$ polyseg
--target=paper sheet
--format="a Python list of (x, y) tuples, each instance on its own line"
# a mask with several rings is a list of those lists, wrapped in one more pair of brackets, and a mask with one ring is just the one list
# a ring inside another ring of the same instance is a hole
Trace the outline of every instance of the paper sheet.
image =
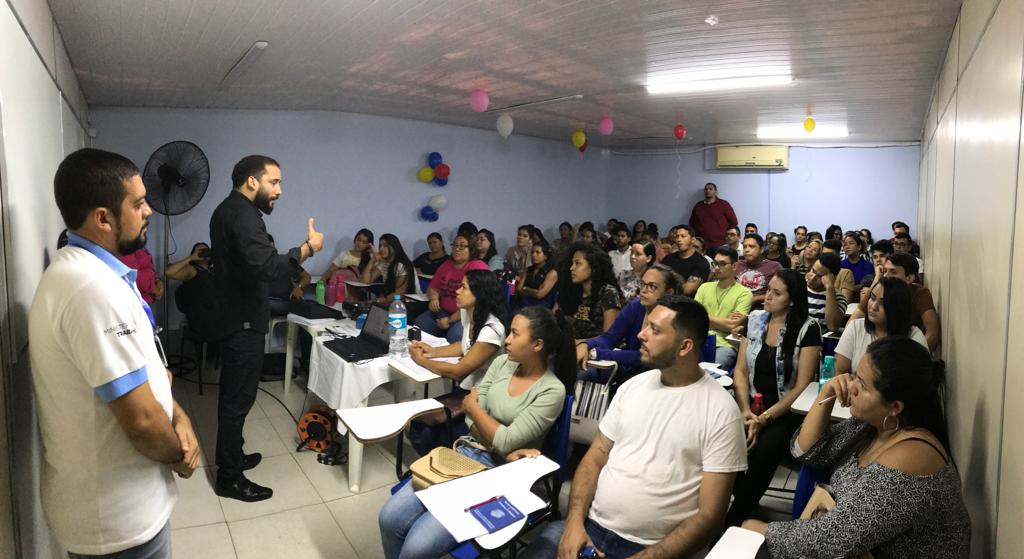
[[(412, 380), (416, 382), (423, 383), (437, 379), (441, 377), (414, 362), (411, 358), (407, 357), (397, 359), (393, 358), (388, 360), (388, 366), (393, 370), (404, 375)], [(447, 358), (442, 360), (448, 360)]]
[[(558, 469), (558, 464), (543, 456), (535, 458), (525, 458), (476, 474), (433, 486), (415, 493), (422, 503), (454, 537), (459, 543), (487, 534), (486, 529), (465, 509), (498, 495), (504, 496), (517, 508), (526, 515), (541, 509), (545, 504), (543, 500), (530, 492), (530, 486), (543, 476)], [(518, 523), (490, 535), (495, 536), (516, 528)]]
[(734, 526), (728, 529), (710, 552), (706, 555), (704, 559), (754, 559), (765, 538), (761, 533)]

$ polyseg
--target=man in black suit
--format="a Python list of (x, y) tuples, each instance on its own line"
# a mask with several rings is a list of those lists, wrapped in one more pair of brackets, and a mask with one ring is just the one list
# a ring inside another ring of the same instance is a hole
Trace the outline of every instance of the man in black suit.
[(281, 193), (281, 169), (276, 161), (266, 156), (250, 155), (241, 159), (232, 170), (233, 190), (214, 212), (210, 224), (211, 251), (221, 305), (220, 324), (222, 363), (218, 404), (218, 428), (216, 450), (217, 478), (214, 489), (219, 496), (252, 502), (271, 498), (273, 490), (248, 481), (243, 472), (256, 466), (262, 458), (258, 453), (247, 455), (242, 450), (242, 432), (245, 418), (255, 401), (262, 367), (264, 340), (269, 320), (269, 284), (277, 280), (297, 276), (301, 263), (323, 247), (323, 234), (315, 231), (312, 217), (307, 222), (307, 240), (284, 254), (278, 253), (264, 223), (262, 214), (270, 214)]

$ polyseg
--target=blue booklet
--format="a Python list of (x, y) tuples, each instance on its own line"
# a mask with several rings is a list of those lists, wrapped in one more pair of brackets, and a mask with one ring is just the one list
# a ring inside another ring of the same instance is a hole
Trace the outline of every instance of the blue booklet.
[(523, 513), (510, 503), (508, 499), (504, 497), (499, 497), (468, 509), (470, 513), (487, 529), (488, 533), (493, 533), (523, 518)]

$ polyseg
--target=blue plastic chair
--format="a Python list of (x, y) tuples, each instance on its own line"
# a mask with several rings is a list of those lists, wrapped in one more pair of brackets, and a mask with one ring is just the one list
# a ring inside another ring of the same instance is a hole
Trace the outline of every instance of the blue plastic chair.
[(418, 281), (421, 293), (426, 294), (431, 280), (430, 279), (417, 276)]
[(700, 354), (700, 361), (714, 363), (716, 356), (716, 352), (717, 338), (715, 334), (709, 334), (701, 347)]
[(827, 471), (806, 466), (802, 466), (798, 474), (797, 484), (794, 492), (793, 501), (792, 516), (795, 520), (800, 517), (808, 502), (817, 484), (822, 483), (828, 483), (831, 477), (831, 473)]

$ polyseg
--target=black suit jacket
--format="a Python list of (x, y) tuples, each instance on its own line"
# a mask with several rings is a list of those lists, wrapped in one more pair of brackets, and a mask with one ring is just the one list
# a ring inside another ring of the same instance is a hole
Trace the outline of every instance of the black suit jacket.
[(294, 277), (298, 274), (302, 250), (296, 246), (283, 255), (278, 253), (271, 237), (267, 232), (260, 210), (239, 191), (233, 190), (215, 210), (210, 222), (211, 255), (221, 306), (219, 323), (216, 328), (222, 338), (240, 330), (251, 329), (266, 334), (269, 320), (269, 284), (275, 281)]

